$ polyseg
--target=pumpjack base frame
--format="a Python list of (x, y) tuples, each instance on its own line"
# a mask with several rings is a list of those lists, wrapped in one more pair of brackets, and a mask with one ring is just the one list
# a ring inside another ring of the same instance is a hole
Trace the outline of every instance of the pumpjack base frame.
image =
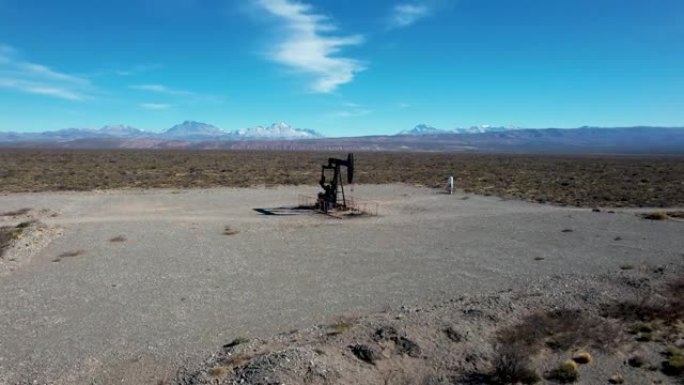
[(303, 195), (299, 195), (299, 207), (312, 209), (315, 212), (338, 218), (347, 218), (365, 216), (378, 216), (379, 208), (379, 203), (377, 202), (358, 199), (352, 196), (346, 196), (346, 206), (331, 207), (327, 207), (325, 201), (315, 197)]

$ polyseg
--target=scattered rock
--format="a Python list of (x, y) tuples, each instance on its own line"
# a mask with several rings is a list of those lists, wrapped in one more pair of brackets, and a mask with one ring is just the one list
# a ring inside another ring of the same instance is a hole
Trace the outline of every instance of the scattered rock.
[(461, 342), (466, 340), (466, 336), (456, 330), (452, 327), (450, 326), (443, 330), (443, 331), (450, 340), (454, 342)]
[(415, 342), (405, 337), (398, 337), (393, 339), (396, 345), (397, 350), (399, 353), (408, 355), (408, 356), (416, 358), (420, 356), (421, 352), (419, 345)]
[(635, 355), (631, 357), (630, 357), (627, 362), (629, 366), (637, 368), (640, 368), (646, 365), (647, 363), (643, 357), (639, 355)]
[(593, 207), (592, 212), (601, 212), (601, 209), (599, 208), (594, 208)]
[(224, 345), (223, 344), (223, 349), (226, 350), (231, 350), (235, 347), (242, 344), (248, 343), (250, 340), (247, 338), (241, 337), (237, 337), (239, 338), (236, 338), (230, 342)]
[(373, 338), (375, 341), (390, 340), (400, 337), (398, 331), (392, 326), (382, 326), (377, 328), (374, 334)]
[(361, 344), (355, 344), (357, 345), (350, 346), (352, 353), (359, 359), (363, 361), (374, 365), (376, 361), (380, 359), (378, 352), (372, 348), (367, 345)]
[(564, 229), (560, 232), (565, 233), (569, 233), (575, 231), (571, 229)]
[(582, 352), (573, 356), (572, 360), (577, 363), (580, 364), (587, 364), (591, 362), (592, 361), (592, 357), (590, 353), (586, 352)]
[(624, 382), (624, 378), (622, 375), (618, 374), (611, 376), (608, 381), (612, 384), (623, 384)]

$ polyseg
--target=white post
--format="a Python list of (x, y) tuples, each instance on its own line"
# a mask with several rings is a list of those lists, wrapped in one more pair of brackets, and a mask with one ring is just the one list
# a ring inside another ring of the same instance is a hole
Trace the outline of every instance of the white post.
[(453, 193), (454, 184), (454, 180), (453, 176), (449, 176), (448, 178), (447, 189), (450, 195), (454, 194)]

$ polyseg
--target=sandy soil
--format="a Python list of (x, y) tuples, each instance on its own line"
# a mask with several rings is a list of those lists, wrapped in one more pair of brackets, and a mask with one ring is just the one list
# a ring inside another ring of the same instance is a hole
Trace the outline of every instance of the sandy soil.
[[(238, 189), (119, 191), (68, 193), (9, 194), (0, 196), (0, 212), (30, 207), (33, 213), (58, 212), (37, 218), (54, 232), (51, 241), (0, 277), (0, 384), (28, 380), (65, 384), (155, 383), (158, 379), (171, 378), (179, 366), (192, 367), (204, 361), (208, 354), (238, 336), (253, 338), (329, 322), (341, 316), (359, 316), (384, 310), (441, 303), (450, 298), (509, 290), (524, 290), (552, 279), (562, 281), (565, 276), (590, 278), (620, 272), (620, 266), (632, 266), (637, 270), (682, 263), (684, 223), (674, 220), (648, 222), (631, 210), (601, 211), (555, 207), (489, 197), (443, 194), (436, 190), (399, 185), (356, 186), (355, 196), (380, 202), (380, 217), (338, 220), (299, 211), (275, 210), (294, 215), (262, 215), (253, 209), (295, 206), (299, 193), (314, 195), (315, 187), (284, 187), (269, 189)], [(226, 225), (240, 232), (224, 236)], [(120, 235), (125, 241), (110, 241)], [(14, 258), (12, 249), (4, 258)]]

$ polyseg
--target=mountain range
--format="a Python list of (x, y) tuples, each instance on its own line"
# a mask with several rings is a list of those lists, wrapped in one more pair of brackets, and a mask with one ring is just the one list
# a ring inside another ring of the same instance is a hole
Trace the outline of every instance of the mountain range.
[(332, 138), (325, 138), (314, 130), (294, 128), (284, 123), (275, 123), (266, 127), (259, 126), (231, 131), (223, 130), (210, 124), (186, 121), (161, 132), (151, 132), (124, 125), (108, 126), (99, 129), (73, 128), (37, 133), (26, 133), (0, 132), (0, 147), (10, 148), (157, 149), (231, 150), (328, 151), (407, 151), (501, 153), (609, 154), (684, 154), (684, 127), (583, 127), (571, 129), (548, 128), (530, 129), (513, 127), (481, 126), (443, 130), (421, 124), (393, 135)]
[(37, 142), (68, 141), (90, 139), (130, 139), (169, 140), (197, 141), (216, 140), (253, 140), (257, 139), (274, 140), (309, 139), (322, 138), (322, 135), (311, 129), (305, 129), (295, 128), (281, 122), (265, 127), (259, 126), (231, 131), (227, 131), (209, 124), (192, 121), (186, 121), (160, 132), (151, 132), (125, 125), (116, 125), (106, 126), (98, 129), (88, 128), (71, 128), (35, 133), (0, 132), (0, 142)]
[(425, 135), (448, 134), (473, 134), (493, 132), (500, 132), (520, 129), (519, 127), (511, 126), (494, 126), (486, 125), (474, 126), (466, 128), (455, 128), (446, 130), (440, 129), (424, 124), (419, 124), (412, 129), (400, 131), (397, 135)]

